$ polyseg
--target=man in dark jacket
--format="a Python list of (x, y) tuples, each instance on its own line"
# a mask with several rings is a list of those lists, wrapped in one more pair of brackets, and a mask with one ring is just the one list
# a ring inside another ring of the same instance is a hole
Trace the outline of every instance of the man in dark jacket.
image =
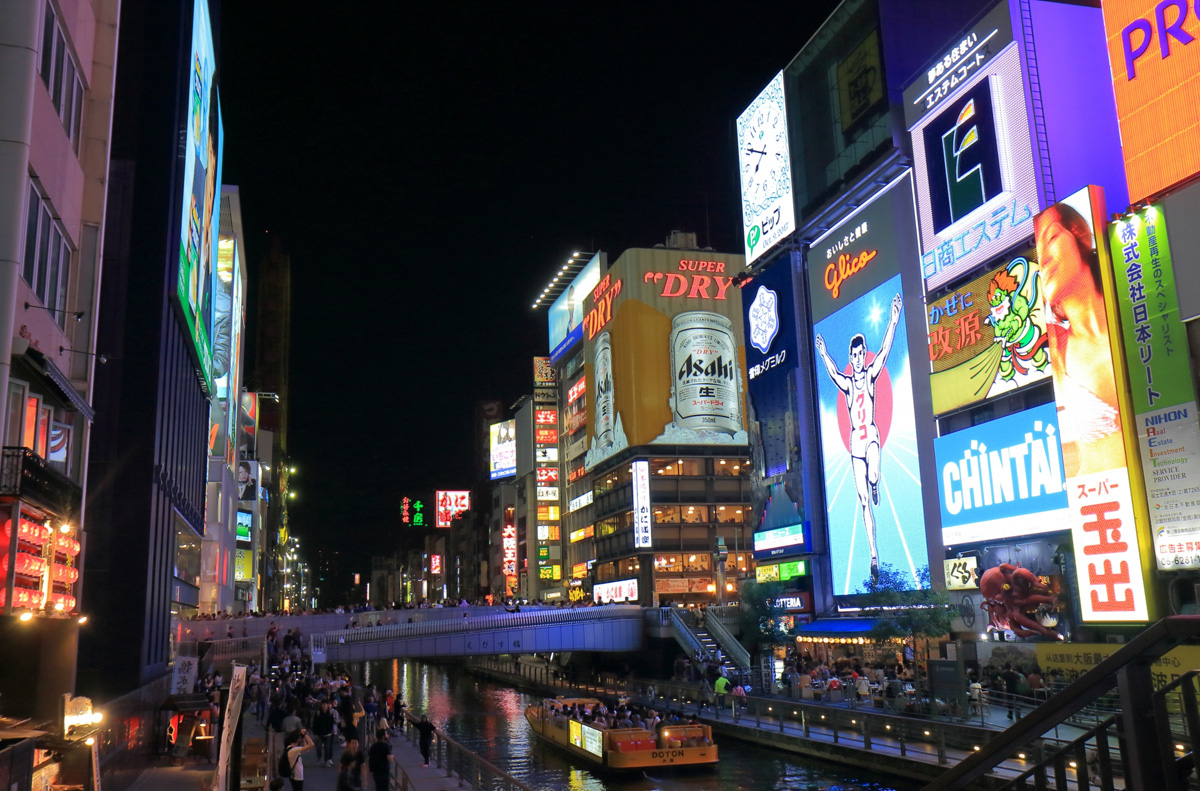
[(317, 740), (318, 763), (329, 767), (333, 766), (332, 754), (336, 719), (328, 701), (321, 701), (319, 710), (313, 719), (313, 732)]
[(391, 763), (393, 759), (392, 750), (386, 729), (380, 728), (376, 730), (376, 741), (371, 746), (368, 752), (368, 768), (371, 773), (376, 791), (388, 791), (391, 771)]

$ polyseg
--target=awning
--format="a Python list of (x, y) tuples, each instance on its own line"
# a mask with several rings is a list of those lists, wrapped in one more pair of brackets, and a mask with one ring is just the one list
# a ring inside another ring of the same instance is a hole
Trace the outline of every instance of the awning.
[(826, 618), (815, 620), (809, 623), (801, 624), (796, 627), (796, 637), (816, 639), (830, 639), (867, 637), (879, 620), (875, 618)]
[(26, 363), (36, 371), (43, 374), (56, 393), (66, 402), (66, 408), (76, 410), (89, 421), (94, 421), (95, 411), (87, 402), (83, 395), (79, 393), (71, 383), (69, 379), (44, 353), (30, 346), (22, 356)]

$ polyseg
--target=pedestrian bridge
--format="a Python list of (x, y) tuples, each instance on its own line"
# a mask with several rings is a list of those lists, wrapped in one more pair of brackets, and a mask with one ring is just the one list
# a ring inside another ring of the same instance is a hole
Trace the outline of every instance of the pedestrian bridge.
[(410, 657), (439, 657), (570, 651), (627, 652), (639, 650), (644, 645), (645, 616), (642, 608), (634, 604), (570, 609), (540, 608), (511, 612), (494, 608), (469, 608), (441, 610), (438, 617), (367, 627), (326, 631), (309, 636), (313, 662), (351, 662)]

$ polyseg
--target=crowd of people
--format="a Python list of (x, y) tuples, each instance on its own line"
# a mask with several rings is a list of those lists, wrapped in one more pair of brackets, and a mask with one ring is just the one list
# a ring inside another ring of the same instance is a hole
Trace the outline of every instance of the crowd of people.
[[(627, 701), (620, 701), (610, 710), (601, 700), (594, 703), (579, 701), (564, 701), (560, 704), (551, 702), (549, 724), (560, 729), (568, 729), (571, 721), (587, 725), (597, 730), (641, 729), (654, 733), (657, 739), (662, 729), (682, 725), (702, 725), (696, 717), (688, 717), (681, 712), (666, 712), (661, 715), (657, 710)], [(686, 744), (682, 746), (701, 746), (697, 742)], [(704, 739), (705, 743), (712, 743), (707, 737), (694, 737)]]
[[(287, 630), (281, 637), (273, 624), (267, 638), (268, 668), (251, 667), (248, 672), (246, 698), (249, 716), (267, 731), (272, 779), (271, 788), (283, 788), (286, 779), (294, 791), (302, 791), (306, 767), (335, 767), (339, 770), (338, 791), (389, 788), (393, 759), (390, 738), (401, 734), (409, 711), (403, 697), (390, 689), (380, 690), (373, 685), (357, 686), (346, 673), (325, 669), (315, 673), (304, 651), (300, 629)], [(436, 727), (424, 716), (411, 719), (426, 766), (430, 759)], [(222, 680), (219, 675), (201, 678), (200, 687), (219, 689)]]

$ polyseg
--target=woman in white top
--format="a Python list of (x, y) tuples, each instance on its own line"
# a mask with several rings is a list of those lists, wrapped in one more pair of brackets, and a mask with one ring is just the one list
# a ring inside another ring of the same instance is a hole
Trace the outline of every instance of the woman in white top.
[(292, 791), (303, 791), (304, 769), (302, 758), (302, 754), (313, 748), (314, 744), (306, 729), (302, 729), (294, 734), (294, 738), (289, 740), (287, 751), (288, 764), (291, 769), (290, 779)]

